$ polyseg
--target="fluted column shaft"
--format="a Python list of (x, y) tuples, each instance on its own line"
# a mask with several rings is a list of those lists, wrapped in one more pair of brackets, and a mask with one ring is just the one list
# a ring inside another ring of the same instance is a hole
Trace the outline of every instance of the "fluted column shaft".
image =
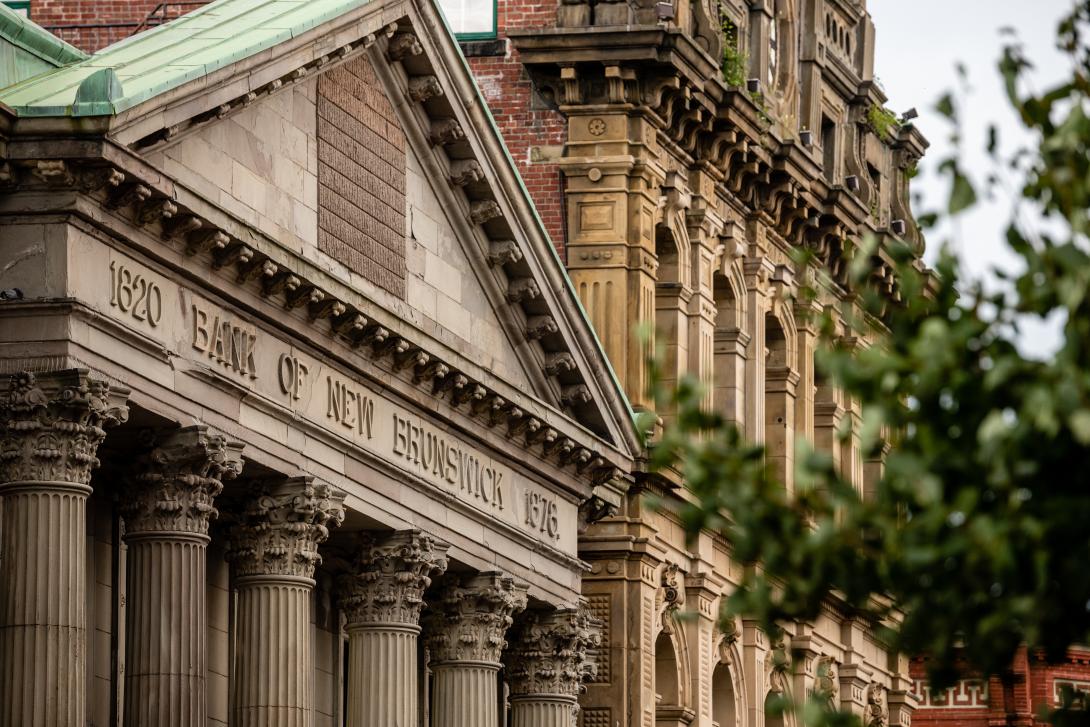
[(501, 664), (491, 662), (449, 661), (432, 664), (433, 680), (433, 700), (431, 704), (432, 727), (499, 727), (498, 674)]
[(233, 682), (235, 723), (241, 727), (311, 727), (313, 720), (313, 668), (310, 620), (310, 596), (314, 581), (300, 578), (297, 583), (287, 583), (280, 577), (265, 579), (254, 577), (238, 582), (237, 653), (238, 666)]
[(125, 724), (135, 726), (160, 725), (164, 727), (203, 724), (205, 720), (205, 634), (206, 553), (208, 538), (177, 533), (170, 537), (154, 536), (128, 537), (127, 651), (125, 697)]
[(206, 656), (206, 556), (209, 521), (218, 515), (212, 503), (222, 488), (222, 479), (235, 476), (241, 468), (241, 445), (228, 443), (222, 436), (210, 434), (202, 424), (165, 433), (154, 448), (139, 459), (122, 504), (128, 548), (128, 576), (124, 724), (129, 727), (192, 727), (206, 722), (205, 672)]
[(510, 699), (511, 719), (511, 727), (576, 727), (578, 711), (577, 697), (571, 696), (542, 694), (544, 695), (512, 695)]
[(349, 681), (352, 686), (349, 692), (347, 717), (348, 725), (389, 725), (393, 727), (412, 727), (418, 724), (418, 645), (419, 626), (389, 624), (360, 626), (349, 630)]
[(86, 508), (91, 470), (97, 465), (96, 451), (105, 434), (103, 427), (126, 419), (126, 392), (89, 379), (86, 371), (72, 370), (45, 374), (20, 373), (0, 381), (0, 495), (3, 499), (0, 553), (0, 727), (57, 727), (84, 723), (86, 719)]
[(357, 558), (356, 571), (341, 580), (341, 604), (346, 616), (346, 630), (349, 636), (348, 702), (347, 727), (418, 727), (418, 650), (419, 622), (424, 592), (434, 575), (446, 571), (446, 546), (415, 529), (384, 536), (364, 536)]
[(511, 616), (525, 608), (527, 587), (500, 573), (491, 572), (473, 576), (445, 585), (438, 603), (433, 604), (426, 623), (429, 647), (432, 655), (433, 699), (431, 706), (431, 727), (499, 727), (498, 672), (501, 667), (500, 656), (506, 644), (504, 637), (513, 620)]
[(344, 494), (325, 484), (315, 484), (310, 476), (258, 483), (248, 499), (249, 504), (232, 531), (228, 558), (235, 566), (238, 593), (236, 667), (232, 684), (235, 727), (311, 727), (313, 720), (313, 666), (310, 618), (310, 597), (314, 584), (313, 573), (320, 560), (317, 545), (327, 539), (330, 527), (342, 523)]

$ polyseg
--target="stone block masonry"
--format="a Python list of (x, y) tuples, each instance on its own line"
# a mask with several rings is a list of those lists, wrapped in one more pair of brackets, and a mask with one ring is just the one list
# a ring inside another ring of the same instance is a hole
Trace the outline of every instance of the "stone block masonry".
[(320, 76), (318, 84), (317, 114), (319, 203), (318, 226), (318, 248), (377, 286), (400, 298), (405, 298), (406, 276), (406, 161), (405, 138), (394, 111), (368, 59), (360, 58)]

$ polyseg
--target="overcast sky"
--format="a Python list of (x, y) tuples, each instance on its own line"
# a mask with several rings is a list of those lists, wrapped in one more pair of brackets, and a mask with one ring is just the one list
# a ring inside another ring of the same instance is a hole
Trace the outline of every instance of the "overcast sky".
[[(936, 170), (938, 162), (949, 155), (950, 126), (934, 110), (936, 100), (947, 90), (958, 86), (955, 67), (960, 61), (967, 68), (971, 91), (963, 108), (966, 167), (979, 173), (990, 168), (984, 150), (987, 124), (997, 124), (1003, 148), (1013, 149), (1027, 141), (1007, 103), (996, 67), (1005, 38), (999, 30), (1013, 27), (1035, 67), (1034, 85), (1044, 87), (1064, 74), (1066, 60), (1055, 48), (1055, 29), (1058, 20), (1073, 6), (1071, 0), (868, 0), (867, 6), (876, 26), (875, 72), (889, 98), (889, 107), (898, 113), (915, 106), (921, 116), (914, 122), (932, 144), (912, 188), (923, 200), (915, 205), (917, 213), (945, 205), (948, 189)], [(953, 234), (968, 272), (979, 277), (995, 266), (1010, 267), (1013, 259), (1005, 254), (1001, 240), (1011, 209), (1009, 198), (987, 203), (962, 217), (957, 229), (930, 233), (928, 258), (932, 260), (940, 238)], [(1055, 339), (1055, 331), (1037, 326), (1023, 330), (1023, 349), (1047, 349)]]

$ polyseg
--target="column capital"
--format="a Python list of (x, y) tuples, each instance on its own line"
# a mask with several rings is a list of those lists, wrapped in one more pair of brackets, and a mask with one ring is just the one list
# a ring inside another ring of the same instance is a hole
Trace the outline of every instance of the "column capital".
[(0, 379), (0, 483), (35, 481), (47, 481), (89, 484), (91, 472), (99, 463), (95, 453), (105, 434), (104, 427), (124, 422), (128, 417), (126, 402), (129, 391), (92, 378), (85, 368), (43, 373), (20, 372)]
[(145, 533), (179, 533), (207, 537), (209, 522), (219, 515), (212, 502), (222, 489), (222, 480), (236, 477), (242, 468), (242, 444), (228, 441), (223, 435), (210, 433), (206, 425), (194, 425), (165, 433), (148, 452), (138, 458), (127, 496), (122, 504), (122, 512), (126, 519), (126, 529), (129, 537)]
[(423, 594), (433, 577), (445, 572), (447, 565), (446, 552), (449, 546), (418, 530), (412, 529), (385, 535), (365, 534), (356, 557), (357, 572), (341, 578), (341, 606), (347, 614), (347, 629), (368, 625), (395, 624), (418, 626), (423, 602)]
[(343, 522), (345, 493), (325, 483), (315, 483), (311, 475), (260, 482), (256, 487), (237, 523), (232, 527), (227, 557), (235, 566), (237, 576), (283, 576), (313, 578), (314, 570), (321, 562), (317, 546), (329, 538), (329, 529)]
[(497, 572), (487, 572), (463, 578), (445, 587), (437, 603), (429, 603), (427, 640), (434, 661), (475, 661), (499, 663), (501, 653), (506, 646), (505, 635), (513, 620), (513, 615), (527, 607), (527, 585), (516, 582), (514, 578)]
[(561, 695), (575, 697), (583, 690), (583, 681), (594, 677), (598, 667), (590, 654), (601, 642), (601, 624), (591, 616), (586, 608), (568, 608), (547, 612), (534, 611), (527, 613), (516, 628), (505, 657), (508, 679), (512, 697), (527, 695)]

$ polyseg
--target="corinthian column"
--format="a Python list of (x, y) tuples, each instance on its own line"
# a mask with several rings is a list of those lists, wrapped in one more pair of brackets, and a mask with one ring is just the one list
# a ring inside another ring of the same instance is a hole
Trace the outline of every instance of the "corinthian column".
[(127, 419), (126, 391), (89, 378), (86, 370), (70, 370), (44, 374), (19, 373), (0, 382), (0, 495), (3, 499), (0, 551), (0, 710), (2, 727), (46, 727), (81, 724), (85, 721), (86, 587), (86, 508), (91, 470), (99, 464), (95, 451), (105, 436), (104, 427)]
[(513, 614), (525, 609), (527, 586), (497, 572), (489, 572), (469, 577), (444, 589), (438, 603), (431, 604), (426, 624), (434, 686), (431, 707), (431, 727), (499, 727), (498, 678), (501, 654), (506, 644), (505, 635), (512, 622)]
[(600, 627), (584, 609), (563, 609), (550, 612), (532, 612), (527, 614), (513, 633), (511, 645), (506, 655), (507, 677), (510, 689), (511, 727), (576, 727), (579, 708), (577, 700), (584, 679), (591, 678), (596, 672), (596, 665), (588, 657), (589, 651), (600, 644)]
[(417, 644), (423, 595), (433, 576), (446, 571), (448, 546), (415, 529), (378, 538), (366, 537), (358, 555), (357, 573), (343, 578), (341, 606), (347, 616), (346, 630), (349, 637), (348, 702), (347, 727), (416, 727), (418, 723), (418, 658)]
[(313, 670), (310, 619), (310, 597), (315, 567), (322, 561), (317, 546), (328, 538), (330, 529), (344, 520), (343, 502), (345, 494), (326, 484), (315, 484), (312, 477), (297, 477), (266, 484), (252, 497), (238, 524), (232, 528), (228, 559), (234, 564), (238, 597), (236, 667), (233, 683), (234, 724), (240, 727), (311, 727), (313, 706)]
[(192, 727), (206, 722), (205, 675), (206, 553), (209, 521), (219, 515), (212, 503), (222, 488), (222, 480), (236, 476), (241, 469), (241, 444), (229, 443), (220, 435), (210, 434), (205, 426), (197, 425), (169, 432), (140, 462), (123, 503), (128, 549), (128, 590), (124, 724), (128, 727)]

